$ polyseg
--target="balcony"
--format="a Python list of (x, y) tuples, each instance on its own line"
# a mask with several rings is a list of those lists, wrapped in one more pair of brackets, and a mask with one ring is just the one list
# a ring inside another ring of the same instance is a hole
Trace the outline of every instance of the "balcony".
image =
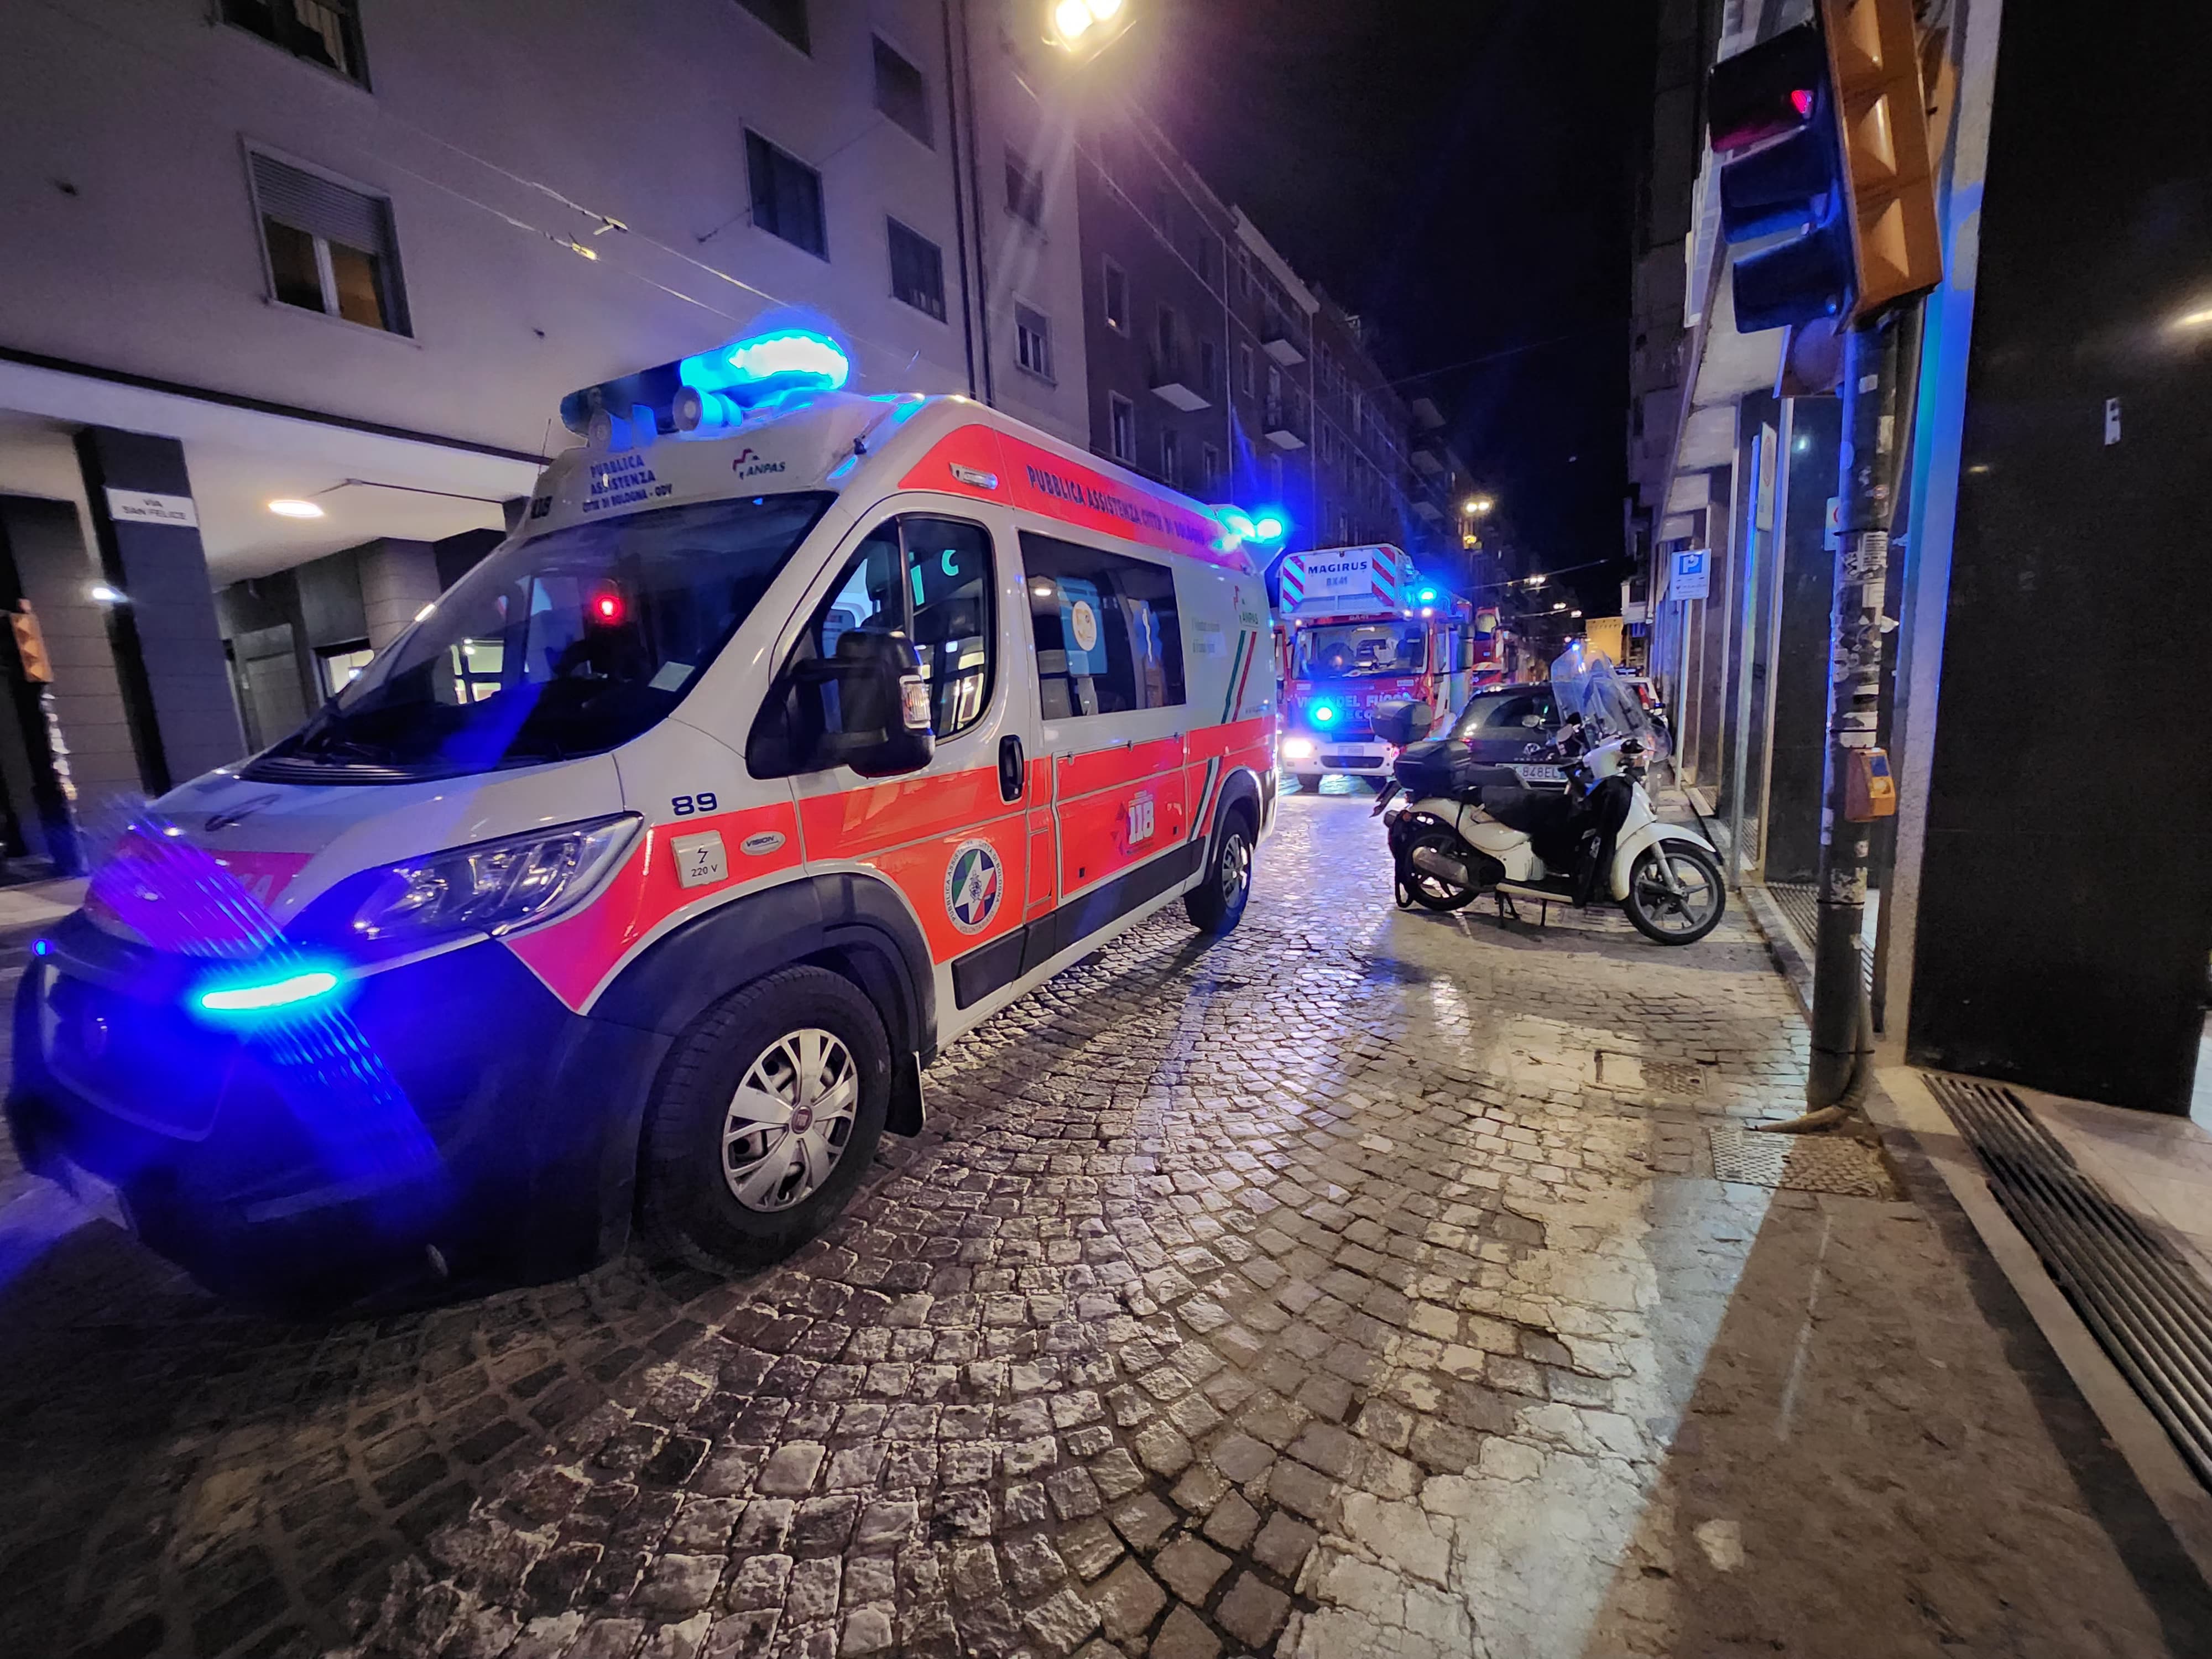
[(1283, 367), (1297, 367), (1305, 362), (1305, 354), (1297, 341), (1291, 337), (1283, 323), (1272, 319), (1264, 327), (1262, 334), (1262, 349), (1272, 361)]
[(1293, 451), (1304, 448), (1307, 442), (1299, 428), (1303, 420), (1291, 414), (1282, 404), (1272, 403), (1267, 406), (1262, 421), (1262, 429), (1267, 441), (1280, 451)]
[(1154, 395), (1173, 408), (1188, 413), (1212, 407), (1212, 390), (1202, 384), (1202, 379), (1188, 356), (1179, 351), (1164, 354), (1155, 352), (1150, 361), (1147, 382)]
[(1409, 458), (1412, 465), (1416, 471), (1428, 477), (1437, 477), (1443, 471), (1443, 463), (1436, 452), (1425, 447), (1417, 447), (1412, 451)]

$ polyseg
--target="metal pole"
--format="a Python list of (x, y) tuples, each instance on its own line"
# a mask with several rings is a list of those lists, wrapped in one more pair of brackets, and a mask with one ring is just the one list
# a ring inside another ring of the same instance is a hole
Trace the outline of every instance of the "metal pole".
[(1839, 460), (1840, 530), (1831, 622), (1831, 677), (1820, 863), (1811, 1058), (1806, 1098), (1814, 1109), (1838, 1103), (1850, 1090), (1870, 1045), (1860, 963), (1871, 826), (1844, 819), (1850, 754), (1875, 746), (1888, 545), (1902, 434), (1896, 418), (1900, 382), (1899, 344), (1911, 309), (1892, 309), (1855, 325), (1846, 334), (1843, 386), (1843, 442)]

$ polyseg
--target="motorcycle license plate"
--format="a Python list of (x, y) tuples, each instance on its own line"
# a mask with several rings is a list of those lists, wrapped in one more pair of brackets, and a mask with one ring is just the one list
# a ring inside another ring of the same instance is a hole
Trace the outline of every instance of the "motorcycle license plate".
[(1548, 765), (1518, 765), (1513, 769), (1527, 783), (1564, 783), (1567, 781), (1565, 772), (1559, 768)]

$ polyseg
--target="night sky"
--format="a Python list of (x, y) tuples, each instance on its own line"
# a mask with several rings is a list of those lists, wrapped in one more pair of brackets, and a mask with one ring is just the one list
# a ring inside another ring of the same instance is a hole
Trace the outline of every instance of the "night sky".
[[(1224, 200), (1243, 207), (1294, 266), (1379, 329), (1376, 353), (1394, 378), (1442, 371), (1400, 388), (1436, 397), (1457, 449), (1509, 516), (1508, 529), (1534, 568), (1556, 570), (1620, 556), (1633, 167), (1651, 87), (1650, 8), (1633, 0), (1583, 6), (1533, 0), (1146, 0), (1161, 7), (1157, 33), (1143, 47), (1139, 95)], [(1617, 608), (1619, 569), (1610, 564), (1572, 576), (1601, 615)], [(1551, 343), (1468, 369), (1451, 366), (1538, 341)]]

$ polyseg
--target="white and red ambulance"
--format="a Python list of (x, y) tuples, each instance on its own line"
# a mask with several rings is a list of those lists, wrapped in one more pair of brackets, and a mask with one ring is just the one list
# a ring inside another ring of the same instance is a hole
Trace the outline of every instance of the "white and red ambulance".
[(430, 1276), (474, 1282), (571, 1273), (622, 1245), (637, 1217), (659, 1243), (696, 1260), (745, 1266), (785, 1255), (839, 1213), (883, 1133), (921, 1128), (922, 1068), (954, 1037), (1178, 896), (1201, 929), (1235, 926), (1274, 808), (1275, 689), (1263, 579), (1222, 515), (961, 397), (845, 393), (843, 356), (827, 336), (787, 330), (587, 389), (562, 409), (586, 441), (547, 466), (519, 528), (295, 735), (164, 796), (97, 875), (87, 906), (40, 944), (19, 999), (9, 1123), (26, 1164), (118, 1210), (145, 1241), (226, 1291), (328, 1301)]
[(1445, 719), (1463, 702), (1473, 684), (1477, 647), (1473, 606), (1417, 571), (1403, 550), (1383, 544), (1291, 552), (1278, 566), (1276, 625), (1285, 704), (1281, 765), (1309, 793), (1317, 791), (1324, 774), (1351, 774), (1379, 783), (1389, 780), (1391, 750), (1371, 730), (1371, 714), (1384, 702), (1423, 702)]

